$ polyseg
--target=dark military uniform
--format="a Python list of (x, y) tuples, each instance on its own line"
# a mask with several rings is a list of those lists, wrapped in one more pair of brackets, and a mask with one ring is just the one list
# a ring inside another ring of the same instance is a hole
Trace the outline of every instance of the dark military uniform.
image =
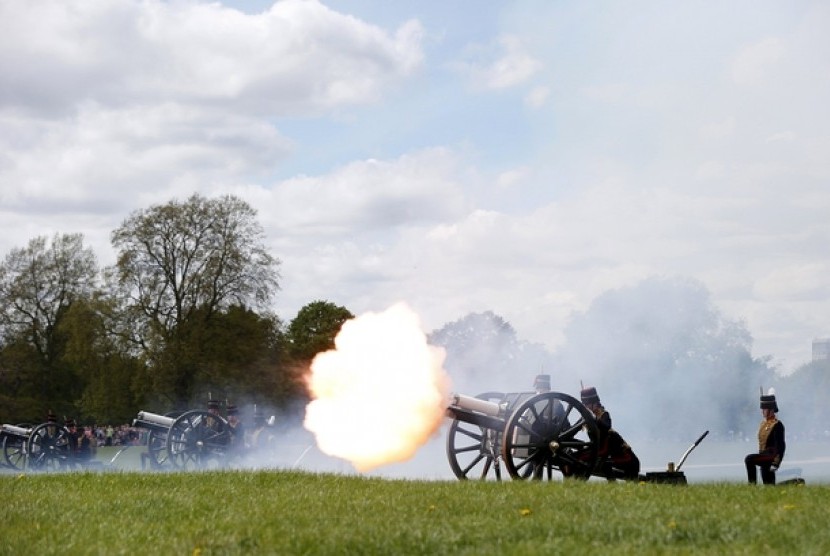
[(71, 457), (76, 457), (79, 446), (79, 436), (77, 430), (77, 425), (73, 418), (65, 421), (65, 427), (67, 431), (67, 438), (69, 453)]
[(582, 404), (587, 407), (592, 406), (592, 411), (596, 418), (596, 423), (599, 430), (598, 455), (599, 471), (608, 478), (621, 478), (627, 480), (635, 480), (639, 479), (640, 462), (633, 450), (618, 432), (612, 428), (612, 422), (610, 414), (601, 404), (595, 388), (589, 387), (581, 391)]
[(239, 409), (234, 405), (228, 405), (227, 410), (231, 446), (236, 449), (241, 449), (246, 447), (246, 441), (245, 428), (239, 417)]
[(773, 414), (763, 420), (760, 424), (758, 434), (759, 448), (758, 453), (746, 455), (745, 464), (749, 483), (757, 484), (757, 469), (759, 466), (763, 484), (775, 485), (775, 474), (783, 459), (786, 447), (784, 424), (774, 415), (779, 410), (774, 395), (761, 395), (761, 409), (767, 409), (772, 410)]

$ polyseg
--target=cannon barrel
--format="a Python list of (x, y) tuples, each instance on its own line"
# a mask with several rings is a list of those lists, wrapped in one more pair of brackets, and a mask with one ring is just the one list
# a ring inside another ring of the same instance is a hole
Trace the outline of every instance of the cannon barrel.
[(9, 424), (2, 424), (2, 433), (10, 436), (21, 437), (28, 437), (31, 433), (33, 429)]
[(446, 410), (447, 416), (454, 419), (486, 428), (494, 430), (501, 430), (504, 425), (503, 410), (501, 405), (497, 403), (478, 398), (455, 393), (451, 395), (450, 403)]
[(172, 426), (176, 419), (168, 416), (153, 413), (145, 411), (140, 411), (133, 422), (133, 426), (138, 427), (147, 428), (153, 430), (168, 430)]
[(470, 411), (474, 411), (495, 417), (497, 417), (503, 412), (500, 404), (461, 394), (456, 393), (451, 395), (451, 406)]

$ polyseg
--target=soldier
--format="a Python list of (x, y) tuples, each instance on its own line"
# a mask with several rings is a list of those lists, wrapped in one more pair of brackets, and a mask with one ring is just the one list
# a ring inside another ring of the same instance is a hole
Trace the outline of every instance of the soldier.
[(79, 444), (79, 437), (77, 429), (77, 425), (74, 419), (70, 418), (65, 420), (65, 427), (68, 433), (67, 437), (68, 441), (69, 453), (71, 457), (77, 456)]
[(776, 481), (775, 474), (783, 459), (786, 447), (785, 438), (785, 429), (783, 423), (777, 419), (776, 415), (778, 408), (774, 390), (770, 389), (767, 395), (763, 395), (763, 389), (760, 398), (760, 408), (763, 416), (758, 433), (759, 449), (758, 453), (750, 454), (745, 457), (745, 464), (749, 484), (757, 484), (757, 471), (756, 467), (760, 467), (763, 484), (768, 485), (774, 485)]
[(233, 448), (240, 449), (245, 447), (245, 428), (239, 417), (239, 409), (234, 405), (230, 403), (227, 407), (227, 418), (230, 430), (231, 438), (231, 445)]
[(540, 374), (535, 377), (534, 384), (534, 390), (537, 394), (551, 391), (551, 378), (549, 374)]
[(249, 444), (252, 450), (264, 450), (269, 449), (274, 439), (272, 434), (267, 430), (268, 428), (264, 413), (255, 406), (254, 411), (254, 427), (249, 436)]
[(611, 416), (601, 403), (596, 388), (588, 387), (581, 390), (581, 403), (594, 414), (599, 432), (598, 453), (600, 470), (608, 479), (621, 478), (627, 480), (635, 480), (639, 479), (640, 462), (630, 446), (624, 440), (618, 432), (612, 428)]
[(208, 415), (204, 421), (203, 426), (219, 433), (223, 432), (224, 428), (221, 417), (220, 410), (221, 405), (219, 400), (215, 400), (209, 397), (207, 404), (207, 409)]

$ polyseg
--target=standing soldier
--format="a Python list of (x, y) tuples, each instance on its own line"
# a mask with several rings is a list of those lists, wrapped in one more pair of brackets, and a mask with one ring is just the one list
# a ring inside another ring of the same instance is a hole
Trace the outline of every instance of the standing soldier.
[(68, 438), (69, 456), (75, 458), (77, 455), (79, 444), (79, 437), (77, 429), (77, 425), (74, 419), (70, 418), (65, 420), (65, 427), (68, 431), (67, 440)]
[(774, 389), (770, 389), (766, 396), (761, 389), (760, 408), (763, 416), (758, 433), (759, 449), (758, 453), (746, 455), (745, 462), (749, 484), (757, 484), (757, 471), (756, 467), (760, 467), (763, 484), (768, 485), (774, 485), (776, 480), (775, 474), (783, 459), (786, 447), (785, 438), (785, 429), (783, 423), (777, 419), (776, 414), (778, 410)]
[(220, 404), (219, 400), (214, 400), (209, 396), (207, 404), (207, 410), (208, 414), (204, 421), (203, 426), (218, 433), (224, 432), (224, 428), (220, 411), (221, 404)]
[(535, 376), (533, 388), (536, 394), (547, 392), (551, 391), (551, 378), (549, 374), (540, 374)]
[(239, 417), (239, 411), (236, 405), (230, 404), (227, 407), (227, 418), (229, 426), (231, 447), (235, 449), (241, 449), (245, 447), (245, 428)]

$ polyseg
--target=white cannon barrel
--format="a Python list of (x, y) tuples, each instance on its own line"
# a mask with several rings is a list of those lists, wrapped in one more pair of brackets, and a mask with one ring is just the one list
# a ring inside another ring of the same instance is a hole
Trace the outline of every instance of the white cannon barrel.
[(28, 437), (31, 433), (33, 429), (18, 426), (9, 424), (2, 424), (2, 432), (15, 436), (23, 436)]
[(171, 428), (176, 419), (171, 417), (144, 411), (139, 412), (136, 421), (142, 421), (162, 427)]
[(498, 417), (501, 413), (501, 406), (497, 403), (491, 402), (474, 397), (455, 393), (451, 397), (451, 404), (460, 408), (472, 411), (476, 411), (491, 416)]

